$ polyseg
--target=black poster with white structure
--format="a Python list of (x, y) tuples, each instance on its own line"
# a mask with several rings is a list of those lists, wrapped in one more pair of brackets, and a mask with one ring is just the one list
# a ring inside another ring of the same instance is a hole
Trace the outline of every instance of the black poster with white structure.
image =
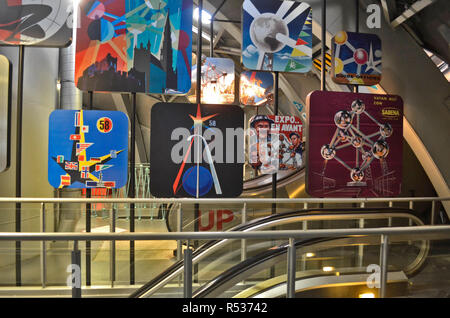
[(182, 104), (172, 103), (158, 103), (153, 106), (151, 114), (151, 136), (150, 161), (151, 193), (156, 197), (177, 197), (204, 198), (237, 197), (242, 193), (243, 185), (243, 166), (245, 161), (244, 148), (244, 111), (237, 106)]

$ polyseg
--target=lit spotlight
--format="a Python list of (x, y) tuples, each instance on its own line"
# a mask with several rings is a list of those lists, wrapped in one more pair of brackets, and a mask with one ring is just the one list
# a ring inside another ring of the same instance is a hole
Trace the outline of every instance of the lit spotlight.
[(330, 266), (326, 266), (321, 269), (325, 272), (330, 272), (334, 270), (334, 267)]

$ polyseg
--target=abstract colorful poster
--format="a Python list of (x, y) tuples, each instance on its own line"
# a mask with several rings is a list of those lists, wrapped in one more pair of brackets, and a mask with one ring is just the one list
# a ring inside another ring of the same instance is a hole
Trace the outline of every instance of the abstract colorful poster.
[(49, 183), (55, 188), (120, 188), (126, 185), (128, 168), (128, 118), (124, 113), (116, 111), (55, 110), (51, 114), (49, 120), (49, 144), (48, 177)]
[(154, 197), (198, 197), (204, 198), (237, 197), (242, 193), (243, 185), (243, 166), (245, 161), (244, 144), (244, 112), (239, 106), (225, 105), (204, 105), (169, 103), (159, 103), (152, 106), (151, 117), (150, 166), (150, 191)]
[(381, 41), (377, 35), (373, 34), (357, 33), (341, 31), (336, 34), (332, 40), (332, 54), (331, 71), (333, 81), (340, 84), (350, 84), (372, 86), (377, 84), (381, 81), (382, 65), (382, 58)]
[(72, 37), (73, 7), (73, 0), (0, 0), (0, 45), (11, 45), (15, 46), (20, 45), (50, 47), (65, 47), (70, 44)]
[(267, 72), (245, 71), (241, 73), (240, 80), (240, 105), (261, 106), (274, 106), (274, 78), (272, 73)]
[(105, 91), (138, 92), (161, 94), (186, 94), (191, 87), (192, 41), (192, 0), (105, 0), (99, 1), (85, 0), (81, 2), (80, 22), (81, 26), (77, 32), (76, 64), (75, 77), (79, 89), (87, 91)]
[(11, 88), (12, 70), (12, 66), (8, 59), (4, 56), (0, 54), (0, 172), (4, 171), (9, 168), (10, 162), (10, 153), (11, 121)]
[(403, 111), (403, 102), (400, 96), (392, 95), (384, 95), (315, 91), (309, 95), (307, 101), (308, 105), (309, 123), (307, 174), (307, 192), (313, 197), (390, 197), (399, 195), (401, 191), (402, 173)]
[(242, 30), (243, 34), (242, 49), (242, 60), (244, 67), (250, 70), (256, 70), (303, 73), (307, 72), (311, 69), (312, 61), (312, 13), (311, 8), (308, 4), (304, 2), (269, 0), (245, 0), (243, 4), (243, 11)]
[[(201, 81), (201, 102), (208, 104), (233, 104), (235, 101), (235, 66), (233, 60), (225, 58), (213, 58), (202, 56)], [(188, 96), (190, 102), (195, 103), (196, 101), (197, 65), (194, 65), (192, 71), (192, 89), (193, 93)]]
[(303, 152), (304, 148), (303, 137), (303, 126), (300, 118), (293, 116), (257, 115), (251, 118), (249, 122), (250, 129), (249, 136), (249, 161), (252, 166), (263, 174), (273, 174), (283, 170), (295, 170), (301, 167), (303, 163)]

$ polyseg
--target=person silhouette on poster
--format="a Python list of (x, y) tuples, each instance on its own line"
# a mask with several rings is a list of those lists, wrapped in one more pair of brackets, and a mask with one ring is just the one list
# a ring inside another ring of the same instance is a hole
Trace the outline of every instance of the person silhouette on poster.
[(289, 136), (291, 144), (291, 146), (289, 147), (291, 151), (290, 155), (293, 160), (293, 163), (292, 168), (295, 169), (301, 166), (302, 164), (303, 143), (301, 142), (301, 138), (299, 134), (296, 132), (292, 132)]
[(253, 167), (262, 173), (267, 174), (275, 173), (278, 168), (278, 159), (272, 149), (278, 149), (278, 145), (279, 143), (275, 137), (271, 127), (274, 121), (265, 115), (257, 115), (251, 120), (250, 125), (255, 131), (255, 137), (251, 143), (250, 148), (250, 161)]
[(40, 39), (44, 38), (46, 34), (42, 27), (37, 24), (51, 14), (52, 10), (50, 6), (42, 4), (30, 4), (22, 5), (13, 0), (0, 0), (0, 41), (15, 43), (21, 42), (19, 36), (22, 34), (31, 38)]

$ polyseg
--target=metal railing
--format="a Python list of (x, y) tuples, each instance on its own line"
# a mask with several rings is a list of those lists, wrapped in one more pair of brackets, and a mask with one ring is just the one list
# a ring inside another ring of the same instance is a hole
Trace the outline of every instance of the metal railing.
[[(135, 204), (178, 204), (177, 231), (181, 234), (193, 234), (188, 232), (182, 233), (181, 222), (183, 211), (183, 205), (202, 204), (213, 205), (242, 204), (242, 223), (247, 221), (246, 215), (249, 204), (274, 204), (279, 205), (286, 204), (303, 206), (303, 209), (307, 209), (311, 204), (353, 204), (363, 208), (368, 204), (373, 203), (387, 203), (389, 207), (393, 207), (395, 203), (408, 203), (408, 208), (413, 209), (416, 202), (431, 202), (431, 224), (434, 225), (436, 212), (436, 202), (449, 201), (450, 197), (410, 197), (408, 198), (334, 198), (320, 199), (312, 198), (290, 199), (241, 198), (233, 199), (222, 198), (220, 199), (175, 199), (171, 198), (163, 199), (152, 199), (106, 198), (92, 198), (88, 199), (84, 198), (0, 198), (0, 203), (36, 203), (40, 204), (41, 216), (41, 221), (40, 228), (41, 232), (45, 232), (45, 217), (46, 213), (45, 204), (78, 203), (81, 205), (92, 203)], [(46, 265), (46, 252), (45, 239), (41, 239), (41, 268), (42, 266), (41, 275), (42, 286), (46, 287), (46, 273), (45, 269)], [(178, 256), (181, 257), (182, 245), (180, 240), (195, 240), (194, 237), (187, 236), (177, 240), (177, 244)], [(114, 228), (115, 211), (114, 206), (111, 210), (112, 214), (111, 235), (116, 235)], [(87, 241), (96, 240), (99, 238), (91, 238), (92, 234), (83, 234), (84, 239), (76, 239)], [(139, 240), (140, 233), (130, 234), (129, 241)], [(115, 251), (113, 241), (121, 239), (106, 239), (111, 241), (112, 258), (113, 264)], [(360, 229), (364, 229), (364, 219), (361, 219), (359, 223)], [(195, 233), (200, 235), (199, 239), (206, 239), (203, 233)], [(36, 237), (34, 236), (28, 236), (32, 233), (21, 233), (27, 237)], [(112, 264), (111, 273), (115, 273), (115, 266)], [(244, 248), (246, 238), (241, 238)], [(215, 236), (214, 239), (221, 239), (223, 236)], [(22, 239), (11, 239), (14, 241), (22, 241)], [(245, 250), (242, 254), (243, 259), (245, 259)], [(76, 256), (80, 253), (77, 247)], [(5, 239), (2, 232), (0, 238)], [(358, 255), (362, 256), (362, 251), (359, 251)], [(296, 237), (283, 237), (287, 239)], [(14, 233), (22, 238), (19, 233)], [(70, 235), (77, 235), (74, 232)], [(269, 232), (264, 232), (263, 236)], [(33, 235), (40, 234), (35, 232)], [(410, 225), (413, 225), (410, 219)], [(306, 226), (303, 230), (307, 230)], [(11, 235), (13, 233), (5, 233)], [(122, 238), (124, 234), (120, 234)], [(113, 275), (112, 282), (114, 281)]]
[[(288, 279), (286, 292), (289, 297), (295, 297), (295, 291), (296, 253), (294, 239), (322, 238), (327, 237), (332, 238), (354, 236), (380, 235), (380, 266), (381, 270), (380, 285), (380, 297), (386, 297), (388, 254), (389, 235), (414, 235), (415, 239), (424, 234), (445, 234), (450, 235), (450, 226), (418, 226), (416, 227), (404, 227), (357, 229), (314, 230), (280, 231), (236, 232), (205, 232), (165, 233), (106, 233), (102, 234), (90, 233), (49, 233), (45, 234), (39, 233), (0, 233), (0, 241), (73, 241), (72, 260), (73, 265), (77, 265), (81, 269), (80, 254), (78, 247), (78, 241), (140, 241), (163, 240), (174, 240), (187, 241), (191, 240), (244, 239), (285, 239), (289, 240), (287, 275)], [(192, 298), (192, 251), (188, 248), (185, 252), (184, 258), (186, 263), (184, 274), (184, 298)], [(72, 289), (72, 297), (81, 297), (81, 285), (73, 284)], [(81, 282), (81, 270), (74, 272), (75, 281)]]
[(83, 204), (102, 203), (106, 204), (110, 203), (117, 204), (178, 204), (181, 206), (184, 204), (210, 204), (214, 205), (237, 204), (242, 204), (244, 207), (244, 213), (246, 204), (294, 204), (303, 205), (304, 210), (309, 208), (310, 204), (318, 204), (322, 205), (329, 204), (353, 204), (358, 205), (363, 209), (367, 204), (380, 203), (387, 203), (389, 207), (393, 207), (395, 203), (408, 203), (409, 209), (414, 209), (414, 203), (425, 202), (431, 202), (431, 224), (435, 224), (436, 210), (436, 202), (450, 201), (450, 197), (416, 197), (394, 198), (297, 198), (293, 199), (289, 198), (229, 198), (207, 199), (185, 198), (181, 199), (173, 198), (103, 198), (11, 198), (5, 197), (0, 199), (0, 203), (26, 203), (53, 204), (76, 203)]

